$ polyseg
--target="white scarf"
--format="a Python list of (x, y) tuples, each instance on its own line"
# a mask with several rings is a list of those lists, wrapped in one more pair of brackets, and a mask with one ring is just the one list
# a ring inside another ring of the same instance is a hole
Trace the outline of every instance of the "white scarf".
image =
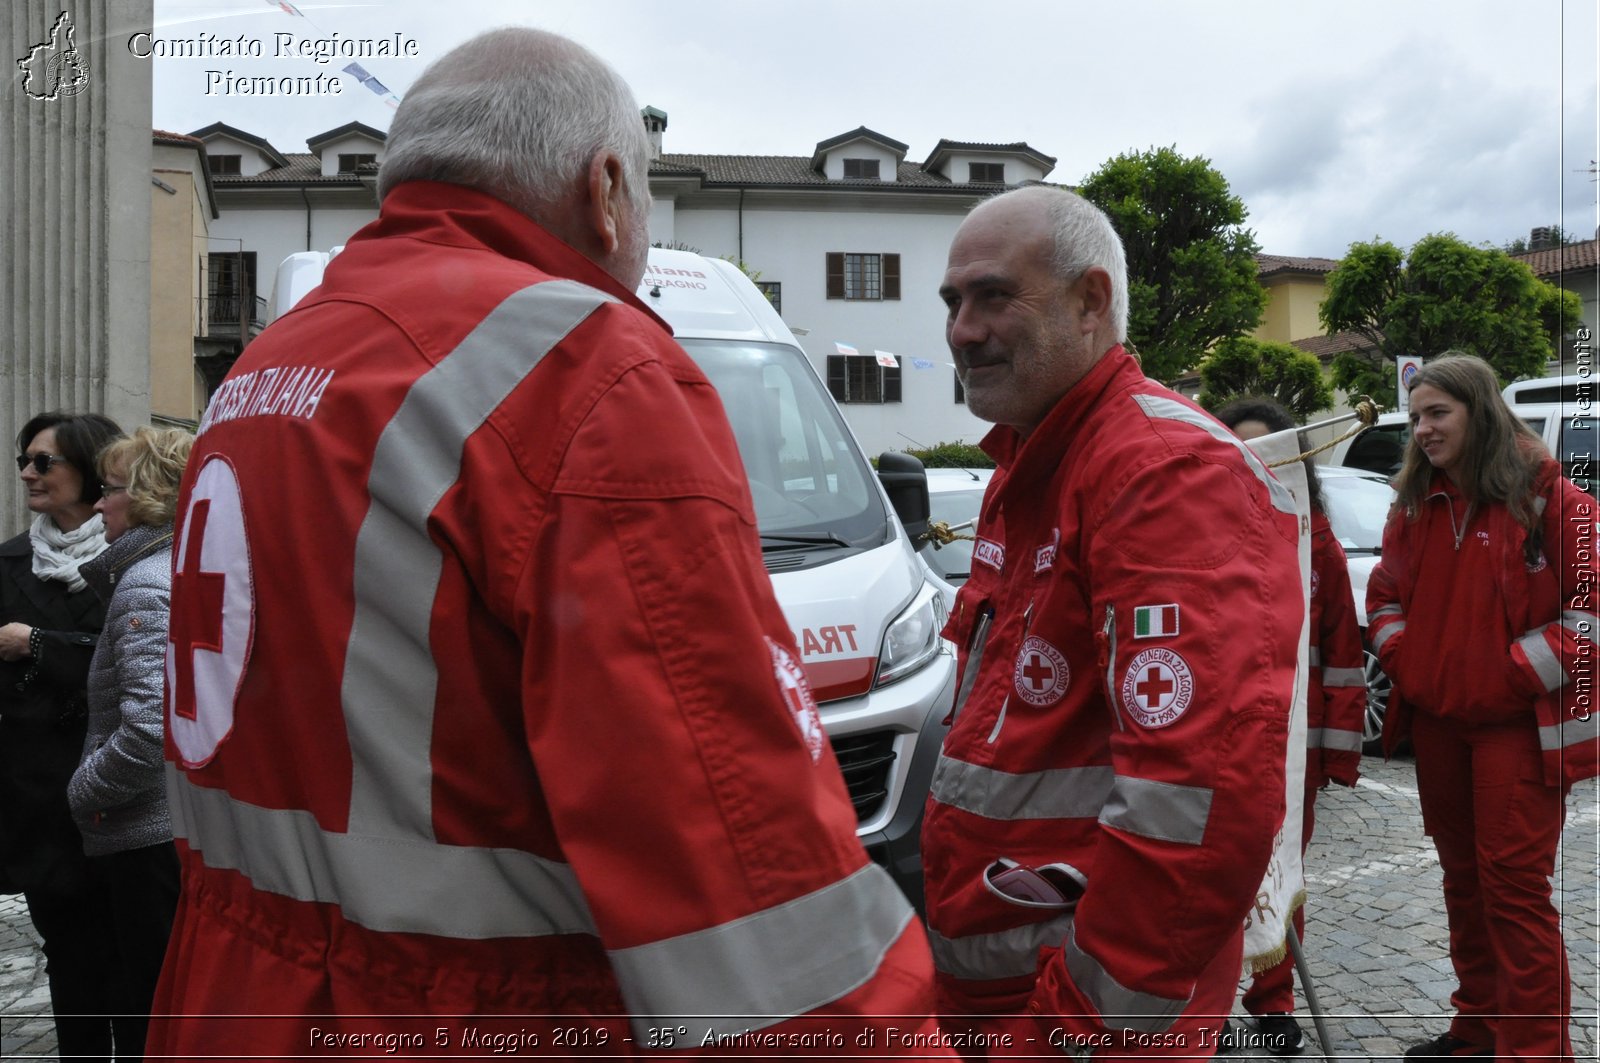
[(33, 551), (32, 569), (35, 575), (42, 580), (57, 580), (66, 583), (72, 593), (86, 589), (87, 583), (79, 573), (80, 565), (94, 558), (107, 548), (102, 517), (97, 513), (72, 532), (63, 531), (49, 515), (39, 514), (32, 523), (29, 533)]

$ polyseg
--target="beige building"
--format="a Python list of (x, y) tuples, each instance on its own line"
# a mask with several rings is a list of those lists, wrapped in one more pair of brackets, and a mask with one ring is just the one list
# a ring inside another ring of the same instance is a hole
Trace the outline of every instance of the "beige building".
[(152, 137), (150, 338), (150, 413), (152, 422), (194, 428), (209, 397), (209, 388), (200, 367), (201, 360), (214, 353), (215, 342), (207, 339), (207, 323), (214, 309), (208, 301), (209, 223), (218, 216), (203, 142), (191, 136), (156, 130)]

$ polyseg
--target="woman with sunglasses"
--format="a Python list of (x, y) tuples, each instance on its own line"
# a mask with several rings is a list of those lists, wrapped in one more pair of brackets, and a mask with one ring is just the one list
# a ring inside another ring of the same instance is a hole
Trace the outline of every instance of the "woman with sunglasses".
[(86, 679), (104, 617), (104, 606), (79, 570), (107, 547), (101, 518), (94, 509), (102, 494), (94, 460), (101, 447), (122, 434), (115, 423), (100, 415), (55, 412), (32, 417), (19, 433), (17, 462), (32, 521), (28, 530), (0, 545), (0, 875), (25, 896), (33, 924), (42, 937), (60, 1054), (103, 1059), (112, 1054), (108, 971), (113, 957), (105, 889), (93, 879), (67, 800), (67, 784), (81, 756), (86, 730)]
[(104, 520), (108, 549), (82, 568), (90, 587), (107, 602), (105, 626), (88, 677), (89, 717), (83, 759), (68, 786), (68, 800), (83, 836), (92, 874), (107, 887), (115, 927), (116, 963), (112, 972), (120, 997), (113, 1029), (119, 1063), (142, 1057), (150, 1007), (170, 934), (179, 893), (179, 860), (173, 841), (163, 768), (163, 699), (172, 571), (173, 524), (180, 481), (194, 438), (183, 430), (142, 427), (107, 446), (98, 457), (102, 497), (95, 507)]

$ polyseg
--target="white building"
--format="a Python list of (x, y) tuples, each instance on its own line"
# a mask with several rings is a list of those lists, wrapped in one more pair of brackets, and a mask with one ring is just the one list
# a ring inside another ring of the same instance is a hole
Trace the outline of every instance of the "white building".
[[(944, 310), (937, 295), (950, 241), (962, 217), (977, 201), (1004, 189), (1044, 180), (1057, 161), (1022, 143), (1001, 145), (940, 140), (922, 163), (906, 161), (908, 146), (864, 127), (824, 140), (807, 156), (686, 155), (659, 152), (668, 116), (648, 107), (643, 116), (657, 150), (651, 169), (651, 241), (742, 262), (792, 326), (869, 454), (944, 441), (976, 442), (989, 428), (965, 407), (943, 338)], [(191, 134), (205, 142), (221, 215), (211, 227), (212, 237), (239, 241), (240, 255), (213, 273), (212, 295), (251, 298), (263, 308), (276, 264), (290, 253), (340, 245), (377, 214), (372, 184), (384, 154), (384, 133), (354, 122), (309, 138), (306, 153), (285, 153), (246, 131), (218, 123)], [(893, 356), (894, 367), (881, 364), (877, 352)]]

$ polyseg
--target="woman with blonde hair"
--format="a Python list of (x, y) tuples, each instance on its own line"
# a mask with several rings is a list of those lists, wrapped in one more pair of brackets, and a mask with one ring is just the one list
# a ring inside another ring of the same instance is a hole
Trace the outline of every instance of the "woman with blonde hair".
[(1600, 716), (1589, 710), (1595, 663), (1595, 501), (1566, 479), (1539, 439), (1506, 407), (1494, 371), (1481, 359), (1453, 352), (1427, 363), (1409, 385), (1412, 437), (1395, 483), (1397, 495), (1368, 591), (1369, 638), (1394, 686), (1385, 723), (1385, 749), (1411, 737), (1424, 829), (1433, 839), (1441, 865), (1452, 962), (1459, 984), (1451, 999), (1456, 1012), (1448, 1032), (1406, 1051), (1408, 1057), (1485, 1056), (1571, 1060), (1569, 967), (1551, 886), (1570, 785), (1600, 773)]
[(105, 624), (88, 676), (89, 718), (81, 761), (68, 786), (68, 797), (93, 874), (105, 884), (111, 903), (112, 986), (119, 1006), (113, 1025), (118, 1061), (142, 1057), (149, 1009), (169, 938), (179, 891), (179, 864), (172, 838), (163, 767), (164, 679), (170, 596), (173, 525), (179, 482), (194, 439), (189, 433), (173, 429), (142, 428), (102, 449), (98, 459), (101, 498), (94, 507), (104, 521), (107, 550), (83, 567), (84, 579), (107, 601)]

